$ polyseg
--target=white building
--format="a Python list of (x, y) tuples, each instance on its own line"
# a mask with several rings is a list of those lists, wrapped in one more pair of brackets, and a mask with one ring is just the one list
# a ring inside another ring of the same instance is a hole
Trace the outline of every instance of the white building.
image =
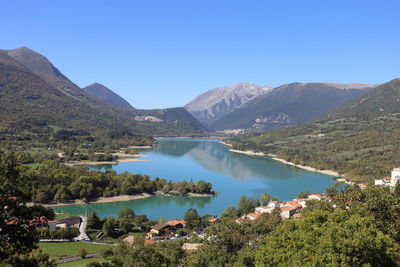
[(375, 180), (375, 185), (388, 186), (390, 186), (392, 191), (394, 189), (396, 185), (400, 178), (400, 168), (394, 168), (391, 173), (391, 177), (386, 177), (382, 179)]
[(400, 178), (400, 168), (395, 168), (392, 170), (391, 177), (391, 181), (390, 185), (391, 187), (395, 187)]

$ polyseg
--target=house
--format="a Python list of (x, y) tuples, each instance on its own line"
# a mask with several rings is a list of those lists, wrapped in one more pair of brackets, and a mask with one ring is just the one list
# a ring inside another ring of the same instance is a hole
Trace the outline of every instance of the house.
[(261, 214), (259, 213), (252, 213), (245, 215), (245, 218), (251, 221), (253, 221), (257, 219)]
[(217, 217), (212, 217), (208, 219), (208, 220), (210, 224), (214, 224), (220, 221), (221, 220)]
[(192, 251), (197, 250), (201, 245), (202, 247), (202, 243), (185, 243), (182, 245), (182, 249), (185, 251)]
[(293, 206), (285, 206), (281, 208), (281, 215), (282, 217), (287, 219), (292, 217), (295, 213), (296, 214), (297, 209), (292, 207)]
[(324, 196), (318, 193), (314, 194), (310, 194), (308, 197), (308, 200), (320, 200), (324, 198)]
[(237, 223), (239, 223), (250, 220), (250, 221), (254, 221), (254, 220), (258, 219), (258, 217), (262, 214), (260, 213), (250, 213), (245, 215), (244, 215), (239, 218), (238, 218), (234, 221)]
[(279, 202), (277, 201), (270, 201), (267, 206), (271, 208), (276, 208), (279, 204)]
[(79, 228), (82, 220), (81, 217), (68, 217), (70, 218), (65, 218), (48, 222), (48, 228), (50, 231), (57, 230), (62, 228), (73, 227)]
[(272, 213), (272, 212), (276, 207), (280, 206), (280, 202), (276, 201), (271, 201), (265, 206), (260, 206), (255, 208), (255, 212), (258, 213)]
[(284, 218), (290, 218), (295, 214), (300, 212), (302, 207), (302, 205), (295, 201), (290, 201), (282, 203), (281, 208), (281, 216)]
[(176, 220), (171, 220), (166, 222), (167, 225), (171, 226), (175, 229), (183, 228), (185, 225), (185, 221), (183, 220), (178, 220), (174, 219)]
[[(123, 241), (131, 245), (134, 245), (135, 243), (135, 237), (131, 235), (128, 236), (123, 239)], [(144, 239), (143, 242), (144, 246), (146, 246), (150, 245), (155, 244), (155, 241)]]
[(155, 235), (159, 235), (159, 236), (171, 233), (174, 228), (173, 226), (169, 225), (166, 223), (160, 223), (162, 222), (155, 224), (150, 231), (150, 233), (154, 233)]
[(375, 180), (375, 185), (388, 186), (390, 186), (390, 190), (393, 191), (397, 184), (400, 178), (400, 168), (394, 168), (391, 173), (391, 177), (385, 177), (382, 179)]
[(258, 206), (260, 207), (256, 207), (255, 210), (256, 213), (272, 213), (272, 212), (275, 208), (276, 207), (264, 206)]
[(306, 207), (306, 203), (307, 199), (304, 198), (296, 198), (292, 200), (294, 201), (301, 205), (303, 209), (304, 208)]

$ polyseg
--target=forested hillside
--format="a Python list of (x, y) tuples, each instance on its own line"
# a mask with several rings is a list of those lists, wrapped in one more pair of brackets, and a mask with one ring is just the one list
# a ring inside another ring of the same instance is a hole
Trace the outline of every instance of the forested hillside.
[(312, 122), (297, 126), (285, 128), (274, 131), (251, 135), (234, 137), (228, 140), (235, 149), (260, 151), (275, 154), (279, 157), (297, 164), (305, 165), (323, 169), (331, 169), (358, 181), (371, 182), (375, 179), (387, 176), (391, 169), (400, 166), (400, 107), (397, 103), (400, 98), (400, 79), (395, 79), (376, 88), (351, 102), (330, 111)]
[(90, 95), (100, 99), (104, 101), (109, 102), (118, 106), (127, 108), (132, 109), (134, 108), (124, 99), (110, 89), (103, 85), (98, 83), (94, 83), (90, 85), (83, 88), (81, 89)]
[[(127, 144), (134, 143), (143, 143), (147, 144), (152, 142), (150, 135), (159, 136), (201, 135), (205, 128), (183, 108), (176, 108), (160, 110), (136, 110), (120, 107), (90, 96), (80, 89), (73, 86), (57, 69), (49, 67), (49, 62), (43, 57), (37, 69), (32, 70), (28, 67), (35, 66), (36, 60), (29, 61), (23, 65), (8, 55), (7, 51), (1, 50), (0, 58), (0, 142), (19, 144), (37, 142), (51, 146), (58, 142), (102, 142), (106, 140), (110, 142), (116, 141)], [(46, 60), (43, 67), (42, 60)], [(53, 78), (57, 76), (60, 80)]]
[(343, 104), (357, 97), (362, 95), (373, 87), (370, 85), (365, 85), (361, 87), (354, 85), (333, 84), (319, 83), (289, 83), (273, 89), (269, 92), (254, 99), (244, 105), (213, 122), (210, 126), (214, 130), (235, 129), (270, 130), (300, 124), (311, 120), (330, 109)]

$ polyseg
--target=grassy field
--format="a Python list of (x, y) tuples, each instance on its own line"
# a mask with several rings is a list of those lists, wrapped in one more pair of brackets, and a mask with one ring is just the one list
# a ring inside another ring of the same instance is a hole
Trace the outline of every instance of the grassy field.
[(39, 246), (41, 249), (52, 257), (56, 257), (57, 258), (63, 256), (78, 256), (81, 248), (84, 248), (87, 252), (89, 254), (99, 253), (101, 250), (109, 248), (115, 248), (115, 246), (113, 245), (103, 245), (93, 244), (82, 242), (65, 242), (61, 243), (39, 243)]
[(93, 262), (103, 262), (103, 260), (99, 259), (84, 259), (80, 260), (67, 263), (62, 264), (58, 264), (57, 267), (86, 267), (88, 263)]

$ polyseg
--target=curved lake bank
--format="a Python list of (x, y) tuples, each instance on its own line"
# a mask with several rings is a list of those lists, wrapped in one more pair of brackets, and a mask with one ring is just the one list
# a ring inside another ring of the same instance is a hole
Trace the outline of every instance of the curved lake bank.
[(145, 214), (152, 219), (163, 217), (167, 219), (182, 218), (187, 209), (193, 207), (197, 209), (200, 214), (207, 214), (220, 215), (225, 207), (236, 204), (240, 197), (244, 195), (258, 198), (262, 193), (267, 192), (272, 196), (284, 200), (289, 200), (295, 198), (299, 192), (307, 190), (311, 192), (322, 192), (336, 181), (330, 176), (300, 169), (296, 167), (282, 164), (270, 158), (252, 156), (233, 153), (218, 140), (212, 139), (159, 139), (159, 146), (142, 152), (148, 161), (138, 162), (126, 162), (115, 165), (98, 165), (91, 168), (101, 170), (112, 169), (119, 173), (125, 172), (146, 174), (153, 178), (160, 177), (168, 180), (179, 181), (192, 179), (196, 181), (201, 179), (213, 183), (213, 189), (219, 194), (215, 197), (161, 197), (157, 196), (148, 198), (124, 202), (66, 206), (53, 208), (57, 211), (64, 211), (79, 214), (94, 210), (100, 217), (116, 216), (121, 208), (133, 208), (136, 214)]

